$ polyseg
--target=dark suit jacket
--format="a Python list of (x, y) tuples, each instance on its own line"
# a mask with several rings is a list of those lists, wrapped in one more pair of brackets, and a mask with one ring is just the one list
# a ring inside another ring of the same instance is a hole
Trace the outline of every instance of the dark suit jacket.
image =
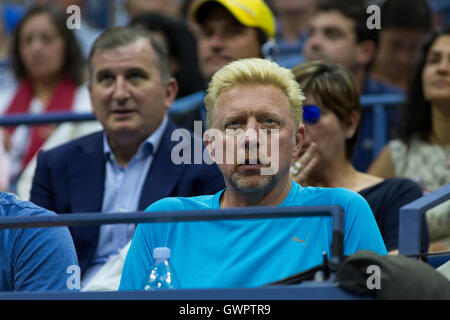
[[(103, 151), (103, 130), (80, 138), (50, 150), (39, 152), (36, 169), (31, 190), (30, 200), (38, 205), (61, 214), (74, 213), (100, 212), (102, 208), (105, 174), (105, 159)], [(138, 207), (139, 211), (144, 210), (152, 203), (162, 198), (170, 196), (193, 196), (214, 193), (225, 187), (222, 175), (215, 164), (211, 165), (201, 164), (186, 164), (174, 165), (171, 159), (172, 148), (181, 142), (171, 140), (171, 133), (177, 128), (173, 123), (169, 122), (156, 153), (144, 184)], [(97, 246), (99, 234), (99, 226), (70, 228), (77, 252), (80, 266), (83, 274), (94, 255)], [(200, 138), (191, 133), (191, 152), (193, 152), (194, 140)], [(192, 162), (194, 158), (192, 153)]]

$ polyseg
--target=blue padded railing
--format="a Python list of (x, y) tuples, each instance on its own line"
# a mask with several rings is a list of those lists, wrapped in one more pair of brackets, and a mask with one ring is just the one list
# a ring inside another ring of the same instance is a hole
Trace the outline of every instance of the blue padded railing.
[(426, 211), (447, 200), (450, 199), (450, 182), (448, 184), (428, 194), (423, 196), (408, 204), (400, 208), (399, 217), (399, 253), (402, 255), (420, 255), (421, 251), (421, 235), (422, 217)]
[[(367, 95), (361, 96), (361, 102), (364, 108), (374, 108), (374, 130), (373, 134), (374, 140), (374, 156), (376, 156), (386, 143), (387, 139), (386, 133), (387, 131), (386, 108), (390, 106), (396, 105), (404, 101), (404, 95), (400, 94), (384, 94), (382, 95)], [(58, 112), (56, 113), (34, 114), (26, 114), (6, 115), (0, 116), (0, 126), (15, 126), (23, 124), (28, 125), (32, 125), (52, 123), (90, 121), (96, 120), (94, 114), (90, 113), (69, 113)], [(169, 110), (169, 114), (180, 112), (193, 106), (201, 102), (204, 97), (204, 92), (198, 92), (178, 99), (174, 102)]]
[(0, 116), (0, 127), (3, 126), (32, 125), (46, 124), (53, 123), (73, 122), (88, 121), (96, 120), (95, 114), (91, 113), (82, 113), (60, 112), (51, 112), (53, 113), (31, 114), (16, 114), (6, 115)]
[(365, 95), (361, 96), (361, 103), (364, 108), (373, 108), (373, 132), (374, 144), (373, 157), (375, 158), (384, 146), (388, 140), (387, 136), (388, 128), (387, 129), (388, 122), (387, 124), (386, 108), (398, 105), (404, 101), (405, 97), (403, 94), (385, 94), (381, 95)]
[(200, 91), (180, 98), (174, 101), (168, 111), (169, 114), (174, 113), (181, 112), (192, 107), (202, 103), (205, 96), (205, 92), (204, 91)]
[(162, 222), (193, 221), (204, 220), (202, 221), (221, 220), (244, 219), (269, 218), (296, 217), (307, 217), (330, 216), (333, 218), (333, 236), (331, 257), (337, 264), (343, 256), (343, 245), (344, 213), (341, 207), (337, 206), (313, 206), (311, 207), (254, 207), (191, 211), (152, 212), (151, 214), (142, 212), (128, 213), (81, 213), (61, 214), (54, 216), (11, 217), (4, 217), (0, 218), (0, 229), (11, 228), (24, 228), (58, 226), (64, 226), (77, 227), (89, 225), (131, 223), (149, 223)]
[(352, 293), (341, 288), (335, 283), (327, 282), (311, 282), (301, 286), (290, 286), (284, 285), (270, 287), (248, 288), (216, 289), (183, 289), (151, 291), (125, 291), (103, 292), (0, 292), (0, 300), (229, 300), (303, 300), (373, 300), (373, 298), (366, 295), (361, 295)]
[[(0, 217), (0, 229), (63, 226), (78, 226), (126, 223), (146, 223), (186, 221), (272, 218), (293, 217), (306, 217), (329, 216), (333, 219), (333, 234), (331, 258), (339, 261), (343, 256), (343, 246), (344, 212), (340, 206), (315, 206), (313, 207), (252, 207), (215, 210), (158, 212), (146, 213), (142, 212), (105, 214), (101, 213), (90, 213), (64, 214), (55, 216), (13, 217)], [(48, 299), (65, 300), (130, 300), (140, 300), (144, 299), (161, 300), (267, 300), (331, 299), (370, 299), (366, 296), (354, 294), (342, 289), (335, 283), (330, 281), (316, 282), (310, 282), (306, 281), (299, 286), (281, 286), (250, 288), (212, 289), (184, 289), (153, 291), (149, 292), (141, 291), (106, 292), (47, 292), (43, 293), (31, 292), (24, 292), (0, 293), (0, 300), (44, 300)]]

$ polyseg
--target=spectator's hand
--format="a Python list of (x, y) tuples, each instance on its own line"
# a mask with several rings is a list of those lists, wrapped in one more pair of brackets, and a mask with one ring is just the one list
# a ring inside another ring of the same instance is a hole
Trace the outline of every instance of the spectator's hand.
[(317, 159), (316, 155), (317, 151), (317, 147), (316, 143), (311, 143), (308, 147), (304, 153), (302, 149), (293, 154), (293, 159), (291, 164), (290, 173), (290, 178), (303, 186), (309, 186), (308, 179), (310, 174), (316, 165), (317, 163)]
[(4, 150), (8, 152), (11, 149), (12, 145), (11, 138), (9, 134), (5, 131), (3, 129), (3, 132), (1, 132), (3, 135), (3, 144)]

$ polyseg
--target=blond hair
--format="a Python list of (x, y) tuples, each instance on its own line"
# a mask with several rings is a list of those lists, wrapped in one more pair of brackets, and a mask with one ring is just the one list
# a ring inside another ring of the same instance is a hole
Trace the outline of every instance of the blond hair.
[(290, 106), (292, 120), (296, 126), (302, 123), (302, 106), (305, 98), (300, 87), (293, 74), (289, 69), (282, 67), (271, 61), (259, 58), (250, 58), (248, 59), (242, 59), (234, 61), (225, 66), (215, 73), (210, 82), (207, 91), (204, 101), (207, 109), (207, 127), (211, 129), (213, 121), (216, 103), (221, 93), (227, 90), (237, 86), (261, 84), (262, 85), (272, 85), (280, 89), (286, 96)]

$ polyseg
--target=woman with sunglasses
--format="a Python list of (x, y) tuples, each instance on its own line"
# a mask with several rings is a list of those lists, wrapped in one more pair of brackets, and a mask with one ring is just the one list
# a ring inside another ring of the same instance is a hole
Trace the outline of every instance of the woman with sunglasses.
[[(359, 124), (362, 108), (356, 83), (352, 75), (345, 67), (330, 63), (314, 61), (295, 66), (292, 70), (303, 90), (306, 98), (304, 102), (304, 120), (306, 131), (304, 147), (293, 158), (291, 169), (291, 178), (303, 186), (334, 187), (341, 187), (350, 189), (358, 193), (365, 198), (371, 207), (388, 251), (394, 253), (398, 248), (399, 212), (400, 207), (422, 196), (422, 190), (417, 184), (410, 180), (402, 178), (384, 179), (358, 171), (353, 167), (352, 162), (353, 151), (358, 138)], [(428, 247), (428, 232), (425, 218), (422, 223), (422, 250), (427, 251)]]

